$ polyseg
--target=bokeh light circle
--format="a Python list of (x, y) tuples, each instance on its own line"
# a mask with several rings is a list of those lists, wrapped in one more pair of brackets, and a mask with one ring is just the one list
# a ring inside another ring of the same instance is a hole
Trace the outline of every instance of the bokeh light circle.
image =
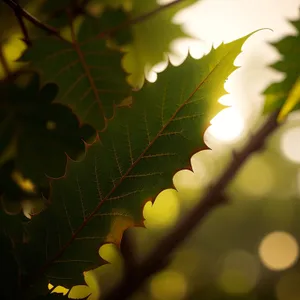
[(278, 300), (299, 300), (300, 298), (300, 273), (295, 271), (289, 273), (282, 276), (279, 281), (276, 287), (276, 295)]
[(289, 268), (293, 266), (296, 262), (299, 256), (299, 246), (295, 238), (290, 234), (286, 232), (281, 231), (277, 231), (269, 234), (265, 237), (260, 244), (258, 249), (260, 258), (263, 264), (269, 269), (275, 271), (281, 271)]
[(260, 275), (260, 270), (259, 263), (252, 254), (242, 250), (235, 250), (228, 253), (225, 257), (222, 262), (222, 268), (221, 272), (218, 277), (218, 284), (226, 293), (231, 294), (244, 294), (248, 293), (255, 287)]
[(185, 298), (187, 293), (187, 283), (184, 276), (180, 273), (174, 271), (168, 270), (162, 272), (158, 274), (151, 280), (150, 285), (150, 290), (152, 295), (154, 299), (159, 300), (180, 300)]
[(298, 127), (293, 127), (286, 130), (283, 134), (281, 138), (281, 148), (285, 156), (292, 162), (300, 164), (300, 126), (296, 126)]
[(265, 156), (261, 155), (254, 155), (248, 159), (248, 160), (239, 172), (235, 179), (233, 184), (236, 188), (249, 196), (257, 198), (261, 196), (265, 196), (271, 191), (274, 186), (275, 180), (274, 175), (274, 171), (271, 164), (265, 158)]

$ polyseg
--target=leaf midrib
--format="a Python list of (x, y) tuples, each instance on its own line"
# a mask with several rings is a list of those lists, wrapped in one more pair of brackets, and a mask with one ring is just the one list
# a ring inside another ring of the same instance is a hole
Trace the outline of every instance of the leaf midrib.
[(107, 126), (107, 120), (104, 114), (103, 106), (98, 94), (97, 88), (94, 81), (89, 68), (85, 60), (84, 55), (81, 50), (78, 41), (76, 40), (76, 36), (72, 19), (70, 17), (70, 28), (71, 34), (72, 44), (78, 56), (80, 62), (85, 72), (92, 89), (95, 98), (99, 107), (99, 109), (101, 113), (104, 120), (104, 127), (101, 131), (105, 130)]

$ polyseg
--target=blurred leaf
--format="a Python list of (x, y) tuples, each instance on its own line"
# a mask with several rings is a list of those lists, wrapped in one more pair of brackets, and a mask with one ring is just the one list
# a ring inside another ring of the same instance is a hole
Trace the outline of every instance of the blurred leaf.
[(30, 242), (22, 248), (22, 262), (27, 265), (27, 272), (36, 274), (35, 280), (41, 275), (38, 270), (42, 269), (54, 285), (60, 284), (68, 288), (74, 285), (83, 283), (82, 272), (96, 267), (101, 263), (98, 251), (100, 245), (106, 241), (109, 236), (115, 217), (133, 218), (135, 224), (141, 223), (142, 219), (141, 211), (143, 203), (147, 198), (153, 198), (163, 189), (172, 186), (172, 176), (176, 170), (189, 166), (190, 155), (202, 148), (206, 147), (201, 137), (211, 118), (211, 105), (218, 109), (222, 106), (216, 102), (225, 93), (224, 81), (236, 67), (232, 64), (248, 36), (231, 43), (222, 45), (200, 60), (195, 60), (190, 57), (179, 67), (170, 66), (162, 73), (154, 84), (146, 84), (143, 89), (133, 94), (133, 104), (130, 110), (121, 108), (116, 111), (116, 116), (97, 142), (91, 146), (84, 161), (78, 163), (70, 162), (66, 175), (63, 179), (52, 181), (52, 204), (48, 209), (32, 219), (28, 227), (31, 237)]
[[(22, 87), (18, 83), (22, 78), (23, 75), (19, 75), (14, 82), (10, 82), (4, 81), (0, 83), (1, 101), (0, 112), (1, 130), (0, 134), (2, 155), (7, 148), (12, 147), (10, 158), (14, 160), (14, 165), (5, 173), (11, 177), (11, 172), (16, 171), (21, 172), (24, 177), (30, 179), (35, 183), (40, 183), (47, 182), (45, 175), (55, 177), (59, 177), (64, 175), (67, 158), (66, 154), (73, 159), (78, 159), (80, 154), (85, 153), (85, 142), (89, 142), (91, 138), (95, 137), (95, 131), (88, 125), (80, 125), (78, 120), (69, 108), (57, 103), (52, 103), (55, 98), (58, 91), (57, 85), (53, 83), (48, 83), (40, 89), (39, 76), (35, 73), (29, 83)], [(3, 183), (3, 188), (7, 190), (7, 186)], [(17, 191), (17, 189), (12, 188), (11, 191)]]
[[(277, 82), (272, 84), (264, 91), (265, 99), (265, 103), (264, 112), (268, 113), (276, 109), (281, 108), (284, 104), (289, 106), (291, 104), (285, 104), (291, 92), (294, 87), (296, 88), (296, 83), (300, 78), (299, 76), (300, 72), (300, 56), (299, 52), (300, 46), (300, 19), (295, 21), (291, 21), (291, 23), (297, 30), (297, 36), (288, 36), (275, 43), (272, 44), (279, 52), (282, 56), (281, 60), (271, 65), (275, 70), (286, 73), (285, 79), (281, 82)], [(297, 97), (290, 100), (294, 104), (289, 108), (295, 110), (300, 108), (300, 103), (299, 92)]]
[[(59, 87), (59, 94), (56, 101), (68, 105), (69, 105), (79, 117), (81, 122), (88, 123), (98, 130), (105, 129), (107, 118), (112, 118), (114, 114), (115, 106), (130, 94), (130, 88), (126, 81), (125, 73), (121, 67), (121, 60), (122, 54), (118, 51), (107, 48), (105, 39), (98, 37), (101, 32), (106, 29), (107, 23), (107, 19), (104, 14), (100, 19), (90, 17), (86, 17), (81, 26), (77, 37), (73, 35), (73, 42), (71, 43), (52, 37), (46, 37), (34, 40), (32, 47), (24, 52), (21, 61), (31, 61), (33, 67), (41, 70), (43, 82), (52, 81), (56, 83)], [(70, 24), (73, 31), (73, 24)]]
[[(172, 22), (174, 15), (181, 9), (197, 1), (194, 0), (189, 0), (160, 11), (149, 18), (142, 20), (136, 24), (132, 25), (133, 38), (133, 42), (125, 48), (127, 52), (123, 60), (123, 67), (131, 74), (128, 78), (129, 82), (135, 87), (142, 87), (144, 80), (145, 68), (146, 66), (150, 68), (156, 64), (163, 61), (166, 53), (170, 52), (169, 46), (172, 41), (178, 38), (186, 37), (186, 34), (182, 30), (180, 25), (174, 24)], [(131, 18), (133, 19), (156, 9), (160, 6), (159, 5), (156, 0), (150, 0), (144, 1), (136, 0), (132, 0), (132, 5)]]
[(295, 107), (300, 104), (300, 75), (290, 92), (287, 99), (284, 104), (278, 117), (280, 119), (282, 119), (287, 116), (288, 113), (294, 109), (294, 107)]

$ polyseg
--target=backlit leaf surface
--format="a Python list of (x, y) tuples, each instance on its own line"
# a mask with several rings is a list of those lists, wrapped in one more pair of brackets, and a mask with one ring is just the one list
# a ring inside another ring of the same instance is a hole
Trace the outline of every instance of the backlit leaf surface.
[(39, 279), (43, 273), (55, 285), (59, 284), (68, 287), (83, 283), (83, 271), (97, 267), (101, 262), (98, 252), (99, 246), (107, 240), (117, 218), (128, 219), (128, 224), (142, 222), (142, 205), (146, 199), (153, 198), (162, 190), (172, 186), (172, 176), (177, 170), (190, 166), (189, 159), (193, 153), (206, 147), (202, 138), (203, 133), (211, 117), (221, 106), (216, 104), (219, 97), (225, 94), (224, 81), (236, 68), (233, 63), (247, 37), (245, 37), (228, 44), (223, 44), (200, 60), (194, 60), (189, 56), (180, 67), (170, 66), (161, 74), (155, 83), (148, 83), (139, 91), (133, 93), (133, 104), (131, 109), (123, 108), (118, 109), (114, 119), (96, 143), (89, 148), (85, 159), (81, 162), (70, 162), (64, 179), (52, 181), (52, 203), (48, 209), (32, 219), (28, 227), (31, 238), (28, 244), (20, 248), (21, 260), (28, 272), (34, 275), (32, 279)]

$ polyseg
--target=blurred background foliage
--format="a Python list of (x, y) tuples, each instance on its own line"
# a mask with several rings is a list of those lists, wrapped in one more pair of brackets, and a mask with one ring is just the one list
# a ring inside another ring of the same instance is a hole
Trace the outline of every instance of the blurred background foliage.
[[(300, 263), (299, 259), (300, 229), (300, 113), (296, 110), (269, 141), (264, 151), (251, 157), (226, 191), (232, 205), (217, 208), (196, 230), (176, 252), (169, 267), (156, 275), (135, 295), (133, 299), (165, 300), (202, 299), (214, 300), (225, 299), (250, 300), (300, 300)], [(188, 35), (195, 37), (173, 41), (174, 37), (181, 37), (178, 31), (166, 44), (172, 43), (173, 54), (169, 56), (171, 63), (178, 64), (185, 58), (188, 47), (195, 58), (208, 52), (212, 43), (216, 45), (225, 40), (232, 40), (259, 28), (266, 27), (273, 29), (273, 33), (261, 32), (249, 39), (236, 63), (243, 66), (229, 78), (225, 85), (230, 94), (221, 98), (222, 102), (231, 105), (212, 120), (212, 125), (205, 133), (206, 144), (213, 150), (199, 152), (191, 158), (193, 171), (183, 170), (176, 173), (173, 178), (175, 189), (164, 190), (157, 198), (154, 204), (147, 202), (143, 212), (146, 228), (134, 228), (129, 230), (136, 240), (137, 256), (144, 256), (160, 235), (166, 234), (168, 230), (187, 210), (191, 209), (212, 180), (216, 178), (229, 162), (232, 148), (239, 148), (261, 122), (261, 114), (264, 103), (263, 90), (273, 81), (279, 81), (285, 76), (266, 67), (281, 56), (267, 43), (276, 41), (284, 36), (299, 34), (289, 24), (287, 19), (299, 19), (299, 1), (293, 0), (275, 2), (270, 0), (240, 1), (202, 0), (178, 14), (177, 10), (169, 13), (175, 23), (182, 23)], [(103, 245), (99, 251), (99, 256), (111, 263), (84, 274), (87, 286), (75, 287), (67, 294), (71, 298), (82, 298), (95, 299), (117, 279), (122, 265), (122, 259), (117, 248), (112, 245)], [(20, 39), (22, 35), (14, 14), (4, 3), (0, 2), (0, 50), (11, 71), (22, 69), (26, 64), (15, 61), (27, 46)], [(43, 183), (40, 190), (32, 194), (30, 185), (19, 173), (9, 183), (5, 172), (11, 172), (16, 162), (11, 160), (15, 152), (13, 146), (6, 148), (13, 138), (1, 134), (1, 179), (0, 186), (9, 187), (13, 198), (39, 199), (41, 193), (46, 199), (49, 192), (48, 183)], [(69, 37), (64, 18), (56, 17), (62, 7), (71, 1), (21, 0), (20, 5), (39, 18), (52, 26), (64, 30), (64, 36)], [(166, 61), (156, 65), (163, 58), (163, 54), (148, 61), (146, 53), (139, 68), (146, 69), (146, 79), (153, 82), (166, 65)], [(95, 14), (101, 12), (101, 5), (123, 6), (126, 10), (131, 11), (131, 1), (109, 0), (98, 2), (94, 0), (89, 8)], [(120, 228), (126, 228), (126, 220), (120, 218), (115, 220), (116, 227), (112, 227), (112, 240), (120, 240)], [(20, 211), (20, 205), (10, 202), (6, 210), (14, 213)], [(15, 268), (5, 262), (0, 254), (1, 266), (13, 273)], [(0, 64), (0, 76), (3, 81), (7, 74), (2, 60)], [(39, 31), (26, 21), (31, 34), (38, 35)], [(135, 83), (140, 86), (143, 75), (139, 69)], [(1, 238), (1, 251), (11, 246)], [(4, 112), (3, 91), (1, 90), (1, 118)], [(31, 145), (26, 137), (24, 144), (36, 149), (35, 145)], [(87, 131), (87, 139), (93, 135), (92, 129)], [(78, 151), (71, 152), (76, 156), (82, 145), (79, 141)], [(70, 111), (63, 111), (68, 117), (73, 118)], [(1, 224), (7, 216), (1, 213)], [(25, 84), (17, 82), (19, 90)], [(59, 286), (55, 291), (66, 292)], [(26, 201), (22, 207), (26, 213)], [(15, 127), (18, 121), (12, 120)]]

